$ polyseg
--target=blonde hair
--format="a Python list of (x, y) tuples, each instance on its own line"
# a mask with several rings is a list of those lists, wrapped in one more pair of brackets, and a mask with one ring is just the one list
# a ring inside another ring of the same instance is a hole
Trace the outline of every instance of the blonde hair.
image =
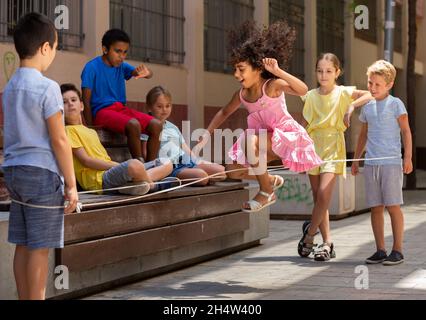
[(383, 60), (379, 60), (374, 63), (369, 67), (368, 66), (367, 75), (369, 77), (372, 75), (377, 75), (382, 76), (385, 80), (387, 84), (389, 84), (395, 81), (396, 76), (397, 72), (395, 68), (392, 64), (387, 61)]

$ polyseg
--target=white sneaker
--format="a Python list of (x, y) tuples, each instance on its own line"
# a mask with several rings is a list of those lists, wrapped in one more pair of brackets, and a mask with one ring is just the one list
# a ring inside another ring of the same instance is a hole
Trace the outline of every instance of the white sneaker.
[(138, 196), (144, 195), (149, 192), (150, 188), (150, 184), (146, 182), (142, 181), (144, 182), (130, 182), (123, 186), (124, 187), (128, 187), (123, 189), (118, 189), (119, 193), (124, 194)]

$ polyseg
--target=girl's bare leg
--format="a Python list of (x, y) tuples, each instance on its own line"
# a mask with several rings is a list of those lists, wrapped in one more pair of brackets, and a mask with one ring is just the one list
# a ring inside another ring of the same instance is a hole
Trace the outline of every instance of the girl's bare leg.
[[(226, 165), (226, 171), (237, 170), (233, 172), (227, 173), (227, 176), (232, 179), (240, 180), (257, 180), (256, 175), (249, 175), (249, 168), (241, 164), (235, 163)], [(271, 139), (272, 134), (268, 132), (267, 137), (268, 141), (267, 146), (267, 163), (276, 160), (281, 160), (272, 150), (272, 146)], [(273, 175), (269, 174), (269, 180), (271, 184), (274, 184), (275, 178)], [(258, 144), (256, 142), (256, 148), (258, 148)]]
[(312, 214), (312, 219), (308, 234), (313, 235), (317, 231), (321, 224), (323, 224), (321, 232), (324, 242), (331, 243), (331, 239), (329, 225), (328, 214), (327, 214), (333, 191), (336, 179), (336, 175), (333, 173), (323, 173), (320, 175), (318, 188), (316, 192), (316, 198)]
[[(203, 186), (207, 185), (209, 181), (208, 176), (208, 175), (204, 170), (197, 168), (186, 168), (181, 171), (177, 174), (177, 178), (184, 180), (187, 179), (191, 179), (198, 180), (203, 178), (207, 178), (195, 184), (192, 185), (195, 186)], [(188, 183), (192, 182), (193, 181), (189, 181)]]
[[(253, 172), (259, 184), (260, 190), (268, 194), (273, 194), (273, 186), (271, 182), (271, 177), (267, 170), (267, 164), (268, 162), (276, 159), (277, 157), (272, 151), (271, 134), (268, 133), (267, 135), (255, 135), (248, 137), (246, 147), (247, 145), (246, 152), (247, 158), (253, 170)], [(268, 198), (263, 195), (259, 193), (252, 199), (263, 205), (268, 202)], [(250, 209), (249, 205), (246, 203), (242, 206), (246, 209)], [(261, 138), (266, 138), (266, 141), (260, 141)], [(251, 171), (247, 171), (247, 175), (251, 176), (250, 175)], [(254, 155), (255, 159), (252, 159)], [(256, 161), (252, 161), (250, 160), (258, 160)], [(267, 147), (264, 149), (262, 148)]]
[(226, 173), (224, 173), (225, 169), (223, 166), (215, 163), (202, 163), (197, 165), (197, 168), (201, 169), (206, 172), (209, 176), (214, 175), (216, 175), (208, 180), (213, 181), (222, 181), (226, 179)]

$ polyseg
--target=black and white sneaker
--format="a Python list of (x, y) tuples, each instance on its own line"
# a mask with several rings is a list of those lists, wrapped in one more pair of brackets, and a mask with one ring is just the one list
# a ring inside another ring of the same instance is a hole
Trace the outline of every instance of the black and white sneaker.
[(401, 263), (404, 262), (404, 258), (403, 254), (397, 251), (392, 250), (391, 254), (383, 261), (383, 265), (388, 266), (396, 265)]
[(378, 250), (371, 256), (365, 260), (365, 263), (368, 264), (375, 264), (382, 263), (388, 257), (385, 251), (381, 250)]

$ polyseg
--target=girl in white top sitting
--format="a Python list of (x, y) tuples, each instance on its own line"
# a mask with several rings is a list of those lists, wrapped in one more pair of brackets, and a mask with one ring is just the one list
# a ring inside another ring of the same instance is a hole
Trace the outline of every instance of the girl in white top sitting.
[[(159, 156), (170, 159), (173, 164), (173, 170), (170, 176), (182, 179), (205, 179), (194, 185), (201, 186), (207, 185), (211, 181), (220, 181), (226, 178), (225, 170), (223, 166), (218, 164), (199, 159), (195, 157), (191, 150), (185, 142), (182, 134), (177, 126), (167, 120), (171, 114), (172, 110), (171, 93), (161, 86), (156, 86), (149, 91), (146, 98), (147, 107), (151, 115), (158, 119), (163, 125), (163, 130), (161, 136), (161, 142)], [(214, 177), (206, 178), (211, 175), (215, 175)]]

